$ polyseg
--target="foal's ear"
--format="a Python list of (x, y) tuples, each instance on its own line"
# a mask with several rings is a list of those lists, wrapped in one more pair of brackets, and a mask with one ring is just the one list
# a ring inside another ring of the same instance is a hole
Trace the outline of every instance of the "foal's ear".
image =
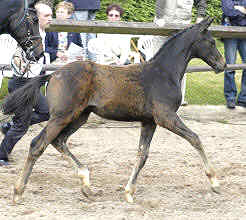
[(200, 32), (204, 32), (202, 31), (207, 30), (209, 26), (210, 26), (214, 19), (209, 17), (206, 18), (199, 23), (200, 25)]
[(28, 3), (28, 7), (30, 8), (34, 8), (35, 4), (40, 1), (38, 0), (29, 0)]

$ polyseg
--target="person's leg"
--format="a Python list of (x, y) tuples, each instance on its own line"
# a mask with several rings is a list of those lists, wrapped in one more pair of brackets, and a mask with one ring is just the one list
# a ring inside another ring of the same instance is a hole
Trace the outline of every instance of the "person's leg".
[[(30, 124), (34, 124), (39, 123), (45, 121), (47, 121), (49, 118), (48, 104), (46, 98), (40, 93), (40, 95), (38, 99), (37, 104), (34, 106), (34, 110), (30, 117), (29, 111), (32, 111), (33, 107), (32, 105), (25, 107), (30, 109), (17, 114), (13, 117), (12, 125), (8, 130), (6, 133), (4, 138), (0, 146), (0, 166), (3, 165), (7, 165), (6, 161), (8, 161), (8, 156), (12, 151), (16, 143), (24, 136), (27, 131)], [(13, 91), (14, 89), (14, 83), (12, 82), (10, 86), (10, 90)]]
[(75, 20), (82, 21), (88, 20), (88, 10), (82, 10), (80, 11), (74, 11), (73, 17)]
[[(84, 21), (89, 20), (89, 11), (87, 10), (82, 10), (80, 11), (75, 11), (74, 14), (74, 18), (79, 21)], [(86, 33), (80, 33), (82, 42), (85, 52), (85, 58), (86, 60), (89, 59), (88, 42), (88, 35), (90, 34)]]
[[(226, 70), (224, 74), (224, 95), (227, 102), (227, 107), (232, 108), (236, 107), (235, 106), (236, 98), (237, 94), (237, 90), (235, 80), (235, 71), (227, 70)], [(226, 63), (229, 64), (235, 64), (236, 61), (237, 45), (238, 40), (236, 39), (224, 39), (224, 46)]]
[[(88, 56), (89, 60), (96, 62), (96, 54), (92, 53), (89, 51), (88, 50), (88, 44), (89, 40), (96, 38), (96, 34), (94, 33), (88, 33), (87, 36), (87, 48)], [(94, 20), (96, 15), (96, 11), (94, 10), (89, 10), (88, 13), (88, 18), (89, 22), (90, 20)]]
[(40, 90), (40, 94), (38, 98), (37, 103), (34, 107), (34, 112), (33, 110), (31, 117), (31, 121), (30, 123), (31, 125), (36, 124), (45, 121), (49, 120), (49, 110), (47, 101), (46, 97), (42, 95), (41, 91)]
[[(96, 54), (92, 53), (88, 50), (88, 44), (89, 40), (95, 38), (96, 36), (96, 34), (92, 33), (81, 33), (82, 44), (83, 44), (85, 51), (85, 58), (91, 60), (95, 62), (96, 60)], [(74, 14), (74, 18), (77, 20), (85, 21), (88, 20), (93, 20), (95, 17), (95, 11), (93, 10), (82, 10), (80, 11), (75, 11)]]
[[(14, 77), (8, 81), (8, 92), (11, 93), (20, 87), (21, 87), (28, 81), (25, 79), (20, 78)], [(2, 123), (0, 126), (0, 131), (3, 135), (7, 135), (6, 134), (13, 124), (13, 121), (8, 121), (10, 122)]]
[[(244, 69), (242, 73), (241, 84), (241, 90), (238, 96), (238, 101), (237, 99), (238, 105), (245, 107), (246, 107), (246, 70)], [(239, 45), (238, 47), (241, 58), (243, 63), (246, 63), (246, 40), (242, 39), (243, 40), (239, 40)]]
[(28, 129), (30, 123), (27, 118), (26, 115), (19, 115), (13, 117), (13, 124), (8, 131), (5, 136), (0, 146), (0, 160), (3, 160), (8, 161), (8, 156), (12, 151), (16, 143), (24, 136)]

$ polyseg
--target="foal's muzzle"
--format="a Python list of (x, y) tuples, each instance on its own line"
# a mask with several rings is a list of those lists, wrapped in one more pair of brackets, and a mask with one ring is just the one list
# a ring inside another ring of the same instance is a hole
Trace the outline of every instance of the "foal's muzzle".
[(215, 73), (219, 73), (224, 71), (225, 70), (227, 65), (226, 64), (223, 58), (222, 57), (219, 61), (219, 63), (218, 61), (214, 67), (213, 66)]

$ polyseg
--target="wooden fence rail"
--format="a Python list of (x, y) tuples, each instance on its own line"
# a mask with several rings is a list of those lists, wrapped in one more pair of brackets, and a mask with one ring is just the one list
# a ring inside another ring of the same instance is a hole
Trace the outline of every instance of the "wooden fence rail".
[[(95, 21), (86, 21), (64, 20), (64, 21), (53, 19), (50, 25), (45, 31), (69, 32), (77, 32), (82, 33), (80, 32), (93, 33), (110, 33), (119, 34), (142, 35), (157, 35), (164, 36), (169, 35), (174, 32), (183, 29), (191, 25), (167, 25), (160, 27), (154, 23), (138, 22), (117, 22)], [(231, 26), (213, 25), (209, 27), (209, 29), (214, 37), (219, 38), (223, 37), (224, 38), (246, 38), (246, 27), (238, 26)]]
[[(167, 25), (160, 27), (154, 23), (138, 22), (117, 22), (95, 21), (91, 21), (59, 20), (53, 19), (46, 31), (69, 32), (73, 32), (100, 33), (106, 33), (138, 35), (136, 37), (140, 35), (156, 35), (165, 36), (183, 29), (191, 25)], [(246, 38), (246, 27), (214, 25), (209, 27), (209, 29), (214, 37), (221, 38)], [(206, 65), (201, 66), (188, 66), (186, 72), (198, 72), (213, 71), (212, 68)], [(246, 64), (234, 64), (232, 65), (228, 65), (227, 68), (229, 70), (235, 70), (246, 69)], [(49, 64), (51, 65), (44, 65), (43, 70), (53, 71), (57, 70), (60, 66)], [(0, 64), (0, 71), (11, 70), (10, 65)]]

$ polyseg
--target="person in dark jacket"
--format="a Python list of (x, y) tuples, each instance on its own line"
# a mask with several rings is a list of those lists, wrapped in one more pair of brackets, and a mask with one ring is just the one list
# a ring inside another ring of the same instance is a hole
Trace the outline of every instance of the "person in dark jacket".
[[(47, 32), (45, 40), (45, 51), (50, 54), (50, 57), (51, 61), (57, 60), (55, 61), (65, 63), (72, 61), (74, 61), (69, 59), (68, 50), (71, 44), (72, 43), (73, 43), (80, 47), (83, 47), (82, 43), (81, 36), (79, 33), (71, 32)], [(70, 2), (63, 1), (56, 5), (56, 18), (59, 20), (70, 19), (74, 11), (74, 5)], [(80, 58), (79, 56), (78, 59), (82, 59), (82, 53)]]
[[(100, 0), (66, 0), (67, 2), (71, 2), (74, 4), (75, 8), (74, 15), (73, 14), (74, 19), (83, 21), (87, 20), (89, 21), (94, 19), (96, 15), (96, 11), (100, 9)], [(85, 51), (86, 59), (88, 59), (94, 61), (96, 61), (96, 55), (92, 53), (88, 50), (88, 43), (90, 39), (96, 38), (96, 34), (92, 33), (81, 33), (82, 42), (85, 48), (86, 53)]]
[[(230, 70), (226, 70), (224, 74), (224, 94), (227, 104), (227, 108), (234, 109), (236, 105), (246, 107), (246, 70), (243, 70), (242, 74), (241, 83), (241, 90), (237, 97), (237, 87), (235, 81), (235, 71)], [(236, 0), (238, 1), (230, 0), (222, 0), (222, 12), (223, 10), (222, 23), (223, 25), (238, 26), (246, 26), (246, 0)], [(243, 63), (246, 63), (246, 39), (230, 38), (223, 38), (226, 63), (229, 64), (235, 64), (237, 56), (237, 50), (241, 57)]]

